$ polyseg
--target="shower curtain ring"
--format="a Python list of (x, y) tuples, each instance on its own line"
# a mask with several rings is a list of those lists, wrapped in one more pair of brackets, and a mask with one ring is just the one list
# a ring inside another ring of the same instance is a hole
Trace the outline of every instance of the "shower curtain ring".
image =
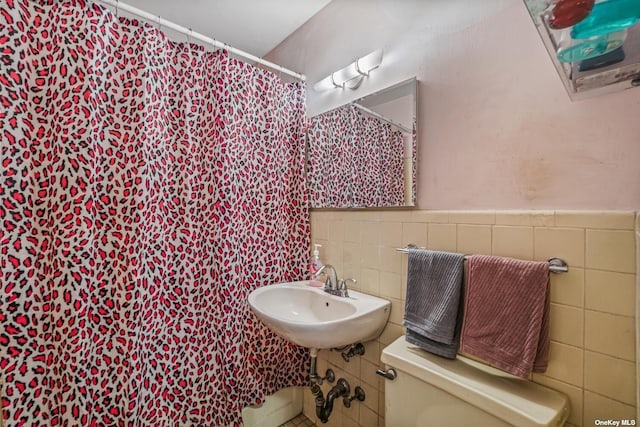
[(116, 0), (115, 11), (116, 18), (119, 18), (119, 0)]
[(189, 28), (189, 32), (187, 34), (187, 41), (190, 45), (191, 44), (192, 30), (193, 29)]
[(157, 20), (158, 30), (161, 30), (161, 15), (158, 15)]

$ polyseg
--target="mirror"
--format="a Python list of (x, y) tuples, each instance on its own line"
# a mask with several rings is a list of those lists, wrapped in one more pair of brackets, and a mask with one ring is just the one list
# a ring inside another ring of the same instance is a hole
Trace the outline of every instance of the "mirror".
[(572, 100), (576, 100), (630, 88), (640, 85), (640, 0), (608, 0), (604, 1), (588, 0), (523, 0), (531, 16), (559, 74)]
[(308, 151), (307, 162), (307, 171), (311, 208), (381, 208), (415, 206), (416, 198), (416, 79), (412, 78), (309, 119), (307, 134)]

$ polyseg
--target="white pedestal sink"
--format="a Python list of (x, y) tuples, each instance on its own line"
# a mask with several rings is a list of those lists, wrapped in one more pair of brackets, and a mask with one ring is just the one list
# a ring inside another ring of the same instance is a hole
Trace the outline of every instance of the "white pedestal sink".
[(349, 297), (341, 297), (328, 294), (321, 288), (309, 286), (309, 281), (299, 281), (265, 286), (254, 290), (249, 296), (248, 300), (252, 311), (273, 331), (284, 338), (298, 345), (312, 349), (326, 349), (340, 347), (358, 342), (362, 342), (377, 338), (385, 327), (391, 308), (389, 301), (349, 289)]

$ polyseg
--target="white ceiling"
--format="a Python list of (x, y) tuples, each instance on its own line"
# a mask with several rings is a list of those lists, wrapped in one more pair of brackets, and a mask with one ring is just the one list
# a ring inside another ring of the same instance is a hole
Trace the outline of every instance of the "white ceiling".
[[(120, 0), (125, 3), (178, 24), (252, 54), (261, 57), (270, 51), (332, 0), (167, 0)], [(185, 37), (165, 31), (170, 38)]]

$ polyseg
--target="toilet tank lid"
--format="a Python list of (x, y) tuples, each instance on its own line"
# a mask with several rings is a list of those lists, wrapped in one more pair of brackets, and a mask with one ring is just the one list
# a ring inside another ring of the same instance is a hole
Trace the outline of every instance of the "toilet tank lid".
[(391, 367), (396, 369), (398, 377), (405, 374), (411, 375), (446, 392), (455, 396), (514, 426), (530, 427), (537, 426), (556, 426), (563, 425), (569, 415), (569, 400), (564, 394), (530, 381), (520, 379), (487, 366), (459, 357), (455, 360), (446, 359), (427, 352), (409, 343), (402, 336), (383, 350), (381, 361)]

